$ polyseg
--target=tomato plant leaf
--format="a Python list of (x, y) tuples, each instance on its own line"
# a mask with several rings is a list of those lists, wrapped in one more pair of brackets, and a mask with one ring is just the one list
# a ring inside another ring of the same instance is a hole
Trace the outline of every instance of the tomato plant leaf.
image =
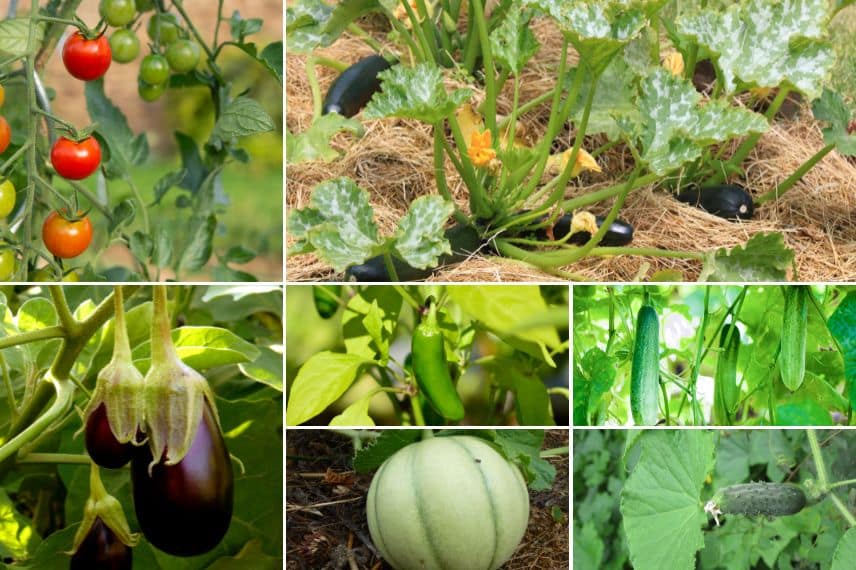
[(822, 130), (824, 141), (828, 144), (835, 144), (841, 154), (852, 156), (856, 156), (856, 133), (848, 133), (852, 114), (839, 93), (824, 88), (821, 97), (812, 104), (812, 111), (815, 118), (830, 124)]
[(213, 238), (217, 223), (216, 215), (210, 214), (211, 215), (201, 217), (195, 215), (191, 220), (191, 235), (190, 242), (186, 244), (178, 263), (178, 270), (181, 272), (191, 272), (200, 270), (207, 262), (210, 259), (213, 247)]
[(231, 101), (218, 119), (210, 136), (209, 141), (215, 148), (219, 149), (229, 144), (233, 139), (271, 131), (276, 127), (273, 120), (256, 100), (242, 96)]
[(295, 135), (286, 129), (286, 163), (291, 164), (315, 160), (320, 160), (328, 162), (340, 157), (340, 152), (330, 146), (332, 138), (338, 133), (344, 131), (350, 132), (359, 137), (363, 136), (365, 130), (359, 121), (347, 118), (337, 113), (332, 113), (322, 116), (315, 120), (308, 129), (301, 133)]
[(103, 88), (103, 78), (96, 81), (89, 81), (84, 85), (87, 111), (93, 123), (97, 124), (96, 132), (107, 144), (110, 158), (104, 162), (105, 175), (109, 178), (122, 178), (126, 177), (131, 166), (144, 164), (149, 155), (149, 147), (145, 132), (135, 136), (128, 123), (127, 119), (120, 109), (105, 95)]
[(283, 81), (283, 65), (284, 57), (282, 40), (276, 42), (272, 42), (265, 46), (257, 57), (258, 61), (264, 64), (267, 68), (274, 76), (281, 85)]
[(316, 416), (339, 398), (354, 382), (363, 366), (372, 362), (360, 355), (335, 353), (324, 351), (314, 355), (307, 360), (298, 372), (293, 382), (287, 402), (286, 421), (289, 426), (298, 425)]
[(856, 528), (850, 528), (841, 538), (838, 542), (832, 560), (831, 570), (845, 570), (851, 567), (856, 557)]
[[(768, 124), (764, 117), (748, 110), (732, 107), (726, 101), (716, 100), (701, 104), (701, 96), (695, 89), (690, 81), (673, 75), (665, 69), (657, 67), (641, 82), (638, 106), (642, 122), (630, 129), (630, 134), (638, 132), (643, 151), (642, 158), (654, 173), (664, 175), (701, 156), (705, 147), (717, 142), (723, 142), (733, 137), (767, 130)], [(626, 117), (622, 117), (625, 125), (630, 122)]]
[(490, 34), (491, 49), (495, 58), (502, 66), (510, 71), (513, 75), (518, 76), (526, 64), (539, 50), (540, 46), (529, 26), (531, 15), (528, 11), (514, 9), (505, 17), (498, 27), (493, 30)]
[(736, 246), (731, 249), (722, 248), (707, 256), (699, 280), (726, 282), (757, 281), (786, 281), (786, 272), (793, 262), (794, 252), (785, 246), (783, 236), (777, 232), (755, 234), (742, 246)]
[(700, 44), (718, 56), (717, 61), (726, 90), (732, 93), (737, 87), (737, 80), (763, 87), (778, 87), (784, 84), (792, 85), (812, 99), (820, 96), (823, 83), (834, 61), (834, 54), (831, 45), (823, 39), (826, 34), (825, 26), (829, 4), (827, 0), (749, 0), (749, 2), (732, 4), (725, 12), (705, 11), (677, 19), (676, 25), (680, 33), (695, 37)]
[[(11, 18), (0, 21), (0, 54), (4, 59), (9, 58), (15, 59), (26, 56), (29, 43), (30, 29), (30, 18)], [(44, 38), (45, 27), (44, 23), (38, 23), (35, 28), (36, 33), (35, 38), (34, 45), (38, 46), (43, 42)]]
[(410, 205), (407, 214), (400, 220), (395, 240), (395, 249), (402, 258), (411, 266), (422, 269), (437, 265), (439, 256), (451, 253), (451, 245), (444, 233), (443, 228), (445, 223), (454, 210), (454, 205), (438, 196), (422, 196), (413, 201)]
[(832, 425), (832, 419), (829, 411), (817, 402), (810, 400), (805, 400), (796, 402), (790, 402), (777, 406), (775, 412), (776, 425), (783, 426), (813, 426)]
[(622, 490), (620, 506), (632, 564), (637, 570), (659, 570), (663, 568), (694, 568), (696, 552), (705, 545), (701, 527), (707, 522), (700, 500), (701, 488), (714, 463), (714, 433), (703, 431), (649, 431), (640, 436), (641, 454), (637, 464)]
[(433, 124), (452, 114), (458, 106), (470, 97), (471, 93), (470, 89), (456, 89), (450, 93), (446, 92), (440, 68), (422, 62), (414, 67), (394, 66), (378, 75), (382, 82), (382, 91), (375, 94), (362, 113), (365, 119), (378, 119), (388, 117), (410, 118)]

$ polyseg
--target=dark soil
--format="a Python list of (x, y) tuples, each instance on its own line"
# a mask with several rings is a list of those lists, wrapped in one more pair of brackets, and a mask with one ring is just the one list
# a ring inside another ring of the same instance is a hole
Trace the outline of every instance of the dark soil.
[[(286, 570), (361, 569), (381, 570), (390, 568), (379, 557), (371, 541), (365, 515), (365, 500), (373, 474), (356, 474), (351, 467), (353, 448), (348, 438), (329, 430), (288, 430), (286, 436)], [(558, 472), (552, 489), (544, 492), (530, 492), (530, 517), (527, 532), (514, 556), (502, 568), (506, 570), (538, 569), (555, 570), (568, 568), (569, 552), (568, 508), (569, 502), (569, 467), (568, 455), (549, 459)], [(568, 432), (564, 430), (549, 430), (545, 438), (544, 449), (568, 446)], [(555, 505), (563, 512), (563, 521), (558, 524), (550, 513)]]

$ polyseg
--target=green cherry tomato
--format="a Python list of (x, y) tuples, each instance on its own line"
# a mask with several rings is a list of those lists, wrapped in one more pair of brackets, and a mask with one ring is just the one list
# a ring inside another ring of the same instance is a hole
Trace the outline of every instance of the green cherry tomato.
[(13, 211), (16, 201), (16, 190), (11, 180), (7, 179), (0, 182), (0, 219), (7, 217)]
[(165, 57), (158, 54), (150, 54), (143, 58), (139, 72), (139, 79), (144, 82), (150, 85), (160, 85), (165, 83), (169, 78), (170, 72), (169, 65)]
[(159, 99), (163, 94), (165, 90), (165, 82), (157, 85), (151, 85), (142, 81), (138, 81), (138, 93), (141, 99), (147, 102), (153, 102)]
[(151, 40), (157, 43), (166, 45), (178, 40), (180, 28), (178, 19), (174, 14), (166, 13), (154, 14), (149, 21), (147, 28), (147, 32)]
[(135, 0), (135, 7), (138, 12), (145, 12), (154, 9), (154, 4), (153, 0)]
[(166, 57), (170, 67), (174, 71), (180, 73), (188, 72), (194, 69), (198, 65), (201, 54), (200, 46), (191, 40), (183, 39), (170, 44), (166, 52)]
[(16, 258), (14, 250), (2, 244), (0, 247), (0, 269), (0, 281), (7, 281), (14, 275), (16, 264)]
[(136, 59), (140, 52), (140, 42), (136, 34), (130, 29), (123, 28), (114, 32), (110, 38), (110, 43), (113, 60), (119, 63), (128, 63)]
[(136, 15), (136, 8), (134, 0), (101, 0), (99, 7), (99, 14), (111, 27), (122, 27), (132, 22)]

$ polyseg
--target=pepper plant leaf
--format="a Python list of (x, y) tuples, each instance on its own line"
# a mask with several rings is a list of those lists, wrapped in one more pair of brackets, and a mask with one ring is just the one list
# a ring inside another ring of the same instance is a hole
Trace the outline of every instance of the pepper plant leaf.
[(309, 207), (293, 210), (288, 219), (289, 232), (297, 240), (290, 253), (303, 253), (315, 251), (318, 256), (332, 265), (336, 271), (344, 271), (348, 266), (361, 263), (370, 257), (379, 245), (377, 227), (373, 219), (373, 211), (369, 202), (368, 192), (358, 187), (354, 181), (348, 178), (340, 178), (322, 182), (312, 192)]
[(422, 196), (412, 202), (407, 213), (400, 221), (395, 244), (395, 248), (399, 255), (409, 264), (414, 267), (423, 269), (437, 265), (439, 255), (451, 253), (451, 246), (444, 234), (443, 228), (445, 223), (454, 210), (454, 205), (438, 196)]
[(375, 119), (389, 117), (409, 118), (432, 124), (436, 123), (451, 114), (472, 94), (469, 89), (456, 89), (450, 93), (446, 92), (440, 68), (422, 62), (414, 67), (395, 66), (377, 75), (382, 81), (382, 92), (377, 92), (362, 113), (365, 119)]
[(645, 3), (609, 0), (524, 0), (524, 4), (531, 6), (551, 17), (579, 53), (581, 62), (597, 75), (603, 71), (610, 61), (621, 49), (643, 29), (646, 23), (646, 10), (656, 11), (663, 4), (662, 0), (657, 0)]
[(539, 50), (540, 46), (529, 26), (531, 14), (528, 10), (512, 9), (499, 26), (491, 32), (490, 39), (493, 55), (499, 63), (517, 77), (526, 64)]
[(634, 130), (639, 132), (643, 158), (651, 171), (659, 175), (664, 175), (701, 156), (704, 148), (714, 143), (726, 141), (733, 137), (767, 130), (768, 124), (764, 117), (749, 110), (732, 107), (722, 100), (715, 100), (701, 106), (701, 96), (694, 88), (691, 82), (681, 77), (676, 77), (663, 68), (657, 67), (642, 82), (637, 103), (642, 123)]
[(333, 136), (342, 131), (349, 131), (360, 138), (364, 133), (364, 129), (359, 121), (343, 117), (337, 113), (332, 113), (322, 116), (315, 120), (310, 127), (302, 133), (294, 134), (286, 129), (286, 160), (289, 165), (307, 161), (318, 160), (329, 162), (339, 157), (340, 153), (331, 147), (330, 143)]
[(707, 518), (701, 505), (700, 492), (706, 477), (714, 468), (714, 433), (709, 431), (671, 431), (648, 431), (640, 437), (641, 453), (635, 468), (627, 480), (621, 493), (620, 509), (633, 567), (638, 570), (658, 570), (664, 568), (694, 568), (697, 551), (705, 545), (702, 528)]
[(811, 99), (820, 96), (823, 84), (834, 62), (834, 54), (830, 43), (825, 38), (828, 6), (828, 0), (750, 0), (745, 3), (735, 3), (724, 12), (706, 11), (680, 18), (676, 22), (679, 33), (695, 37), (700, 44), (716, 55), (726, 90), (731, 93), (736, 90), (738, 80), (761, 87), (793, 86)]
[(824, 141), (828, 144), (835, 144), (838, 151), (842, 154), (856, 157), (856, 132), (850, 134), (851, 115), (850, 111), (839, 94), (826, 88), (820, 98), (815, 101), (812, 107), (813, 114), (816, 119), (830, 123), (822, 130)]

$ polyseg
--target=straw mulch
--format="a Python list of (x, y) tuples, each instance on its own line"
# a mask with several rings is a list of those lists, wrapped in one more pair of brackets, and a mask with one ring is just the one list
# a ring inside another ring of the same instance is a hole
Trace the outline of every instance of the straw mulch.
[[(801, 281), (856, 281), (856, 163), (833, 151), (814, 167), (787, 195), (758, 209), (752, 221), (730, 222), (676, 201), (666, 190), (648, 187), (630, 194), (619, 216), (635, 227), (633, 246), (678, 250), (708, 251), (742, 245), (755, 233), (780, 232), (795, 255), (796, 276)], [(306, 207), (314, 186), (327, 179), (348, 175), (369, 192), (382, 235), (390, 234), (414, 197), (434, 193), (432, 127), (411, 120), (387, 119), (363, 122), (367, 132), (360, 140), (344, 134), (334, 140), (343, 157), (327, 164), (319, 161), (287, 166), (287, 209)], [(746, 179), (740, 182), (757, 196), (775, 187), (824, 145), (819, 125), (812, 119), (810, 109), (804, 105), (794, 117), (777, 119), (745, 163)], [(657, 270), (679, 271), (685, 281), (698, 279), (702, 264), (692, 260), (624, 256), (611, 258), (591, 257), (564, 269), (589, 281), (617, 281), (648, 280)], [(440, 281), (549, 281), (557, 278), (522, 263), (493, 256), (488, 251), (461, 264), (438, 271), (432, 279)], [(532, 25), (543, 47), (521, 78), (521, 101), (530, 100), (554, 85), (560, 46), (558, 33), (549, 22), (540, 19)], [(286, 125), (291, 132), (302, 132), (312, 123), (311, 96), (304, 69), (305, 56), (287, 55)], [(567, 187), (567, 198), (613, 184), (633, 166), (626, 151), (618, 146), (597, 158), (604, 173), (583, 175)], [(312, 254), (289, 257), (287, 264), (288, 281), (343, 279)], [(321, 53), (351, 63), (373, 52), (362, 41), (346, 35)], [(545, 129), (549, 108), (545, 105), (524, 116), (522, 120), (534, 141)], [(447, 158), (446, 175), (457, 204), (467, 210), (467, 191)], [(575, 133), (566, 128), (554, 145), (558, 148), (570, 147)], [(511, 93), (507, 88), (498, 102), (498, 113), (510, 113)], [(332, 70), (317, 67), (323, 91), (336, 76)], [(599, 136), (587, 137), (585, 148), (593, 149), (606, 140)], [(608, 212), (612, 201), (605, 201), (591, 209), (599, 215)], [(484, 95), (476, 89), (475, 102)], [(448, 88), (459, 86), (450, 78)]]

